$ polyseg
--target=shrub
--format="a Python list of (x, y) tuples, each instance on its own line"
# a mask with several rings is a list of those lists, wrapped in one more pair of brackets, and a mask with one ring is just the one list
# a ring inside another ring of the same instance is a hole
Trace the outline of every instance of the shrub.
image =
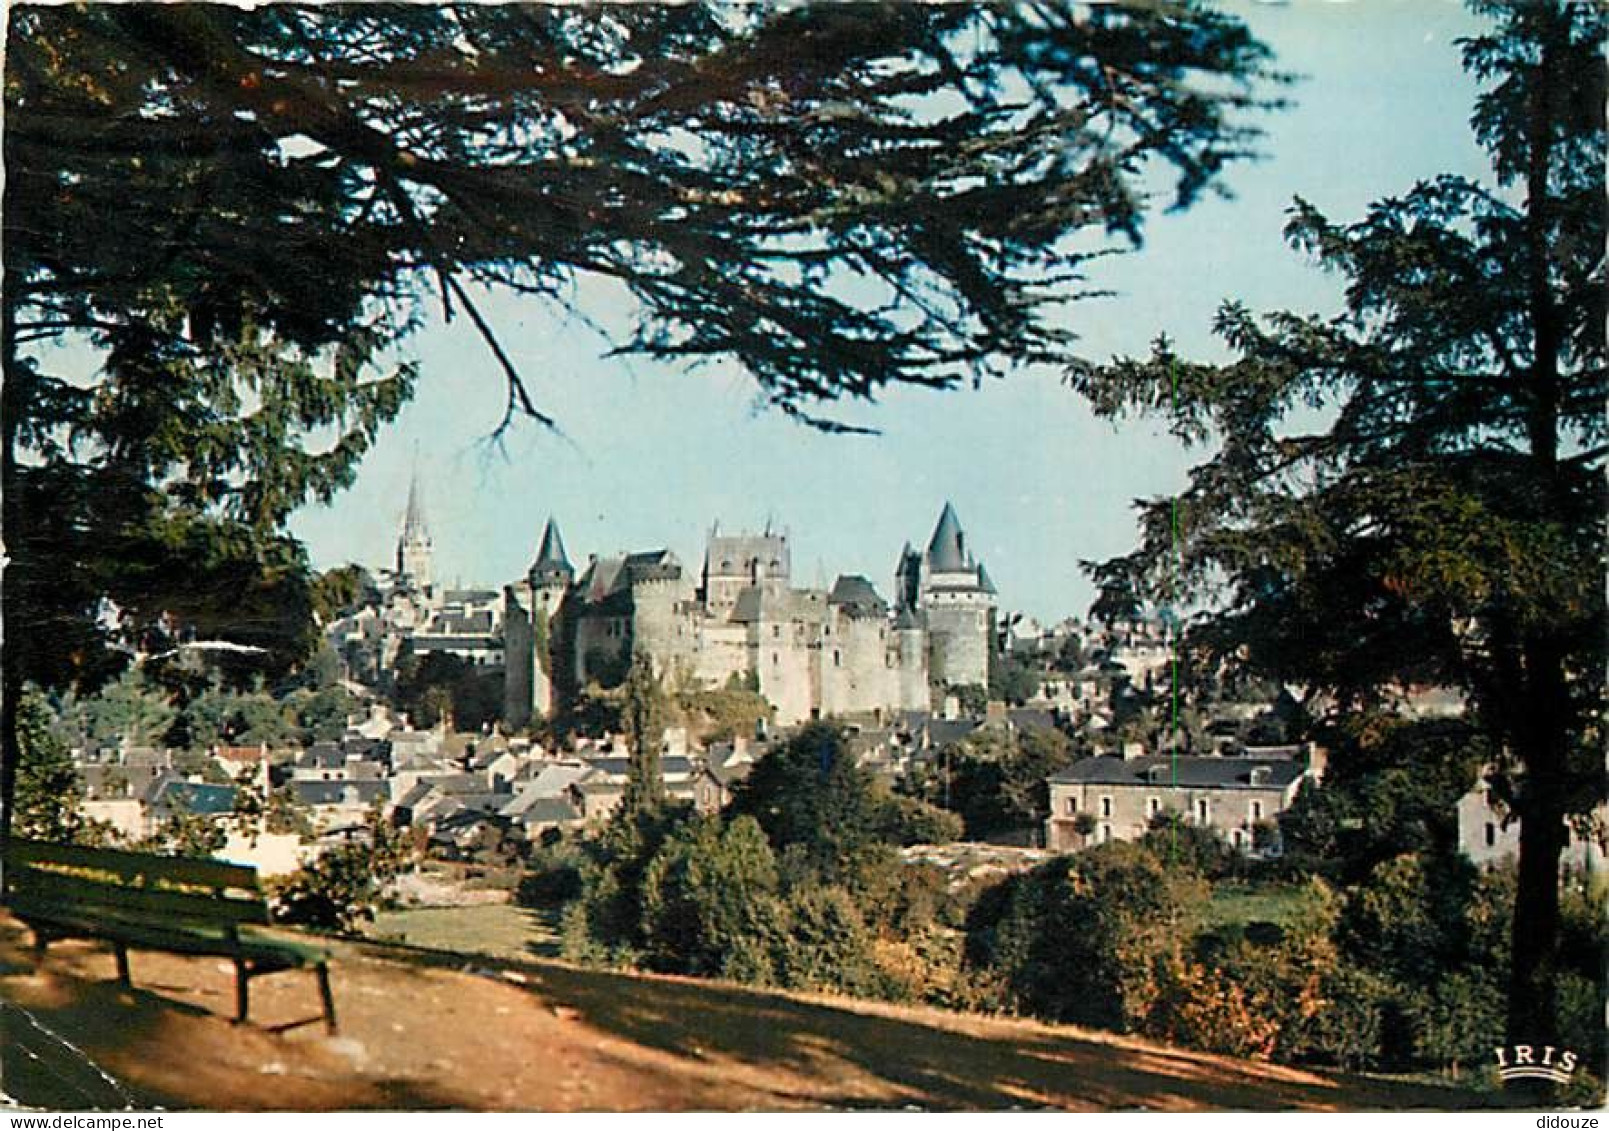
[(655, 969), (698, 975), (732, 974), (733, 969), (754, 980), (769, 980), (769, 971), (765, 956), (777, 914), (777, 868), (771, 848), (756, 821), (742, 817), (725, 826), (715, 817), (694, 819), (668, 837), (643, 874), (641, 913), (646, 962)]
[(778, 958), (782, 983), (789, 987), (864, 996), (883, 996), (887, 987), (874, 959), (874, 939), (849, 892), (838, 886), (810, 885), (790, 893), (786, 904), (787, 920)]
[(389, 825), (376, 813), (371, 813), (368, 823), (369, 843), (353, 842), (328, 849), (288, 877), (272, 886), (279, 921), (343, 933), (356, 933), (363, 922), (371, 921), (385, 889), (409, 863), (412, 855), (405, 834)]
[(1172, 1043), (1211, 1052), (1258, 1059), (1270, 1059), (1277, 1044), (1281, 1027), (1275, 1004), (1218, 968), (1185, 960), (1166, 963), (1156, 1006), (1145, 1020), (1147, 1033)]
[(999, 975), (1009, 1005), (1045, 1018), (1125, 1031), (1140, 1027), (1158, 1000), (1165, 965), (1178, 958), (1181, 939), (1188, 938), (1207, 892), (1199, 877), (1167, 869), (1140, 846), (1116, 841), (1072, 856), (1058, 858), (984, 893), (969, 922), (967, 956), (971, 968)]

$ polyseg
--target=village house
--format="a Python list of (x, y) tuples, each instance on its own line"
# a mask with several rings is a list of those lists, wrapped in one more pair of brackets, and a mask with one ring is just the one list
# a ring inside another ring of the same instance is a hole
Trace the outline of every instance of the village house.
[[(1494, 866), (1506, 860), (1517, 861), (1519, 854), (1520, 824), (1503, 806), (1486, 783), (1484, 773), (1480, 782), (1460, 799), (1456, 809), (1459, 850), (1481, 868)], [(1606, 862), (1606, 841), (1609, 837), (1609, 808), (1601, 807), (1576, 827), (1566, 826), (1566, 842), (1561, 862), (1563, 868), (1590, 873), (1603, 873)]]
[(1127, 757), (1096, 757), (1083, 760), (1049, 777), (1050, 815), (1046, 823), (1046, 846), (1061, 853), (1112, 840), (1138, 840), (1162, 812), (1177, 813), (1190, 823), (1218, 831), (1231, 846), (1242, 851), (1266, 851), (1278, 844), (1277, 819), (1292, 804), (1302, 781), (1318, 774), (1310, 760), (1187, 756), (1144, 755)]

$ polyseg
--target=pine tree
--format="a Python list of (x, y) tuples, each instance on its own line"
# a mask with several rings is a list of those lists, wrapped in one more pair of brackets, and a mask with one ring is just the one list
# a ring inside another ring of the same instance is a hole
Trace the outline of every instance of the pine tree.
[[(1345, 280), (1346, 312), (1330, 319), (1278, 312), (1259, 318), (1233, 302), (1220, 309), (1216, 329), (1239, 358), (1219, 367), (1183, 362), (1162, 339), (1148, 359), (1074, 371), (1070, 381), (1107, 415), (1142, 409), (1167, 414), (1181, 439), (1218, 445), (1181, 496), (1147, 504), (1141, 549), (1095, 569), (1111, 611), (1144, 594), (1215, 602), (1219, 612), (1192, 631), (1191, 644), (1220, 658), (1245, 659), (1260, 673), (1334, 694), (1344, 708), (1383, 705), (1412, 684), (1461, 686), (1493, 749), (1509, 752), (1491, 784), (1520, 821), (1520, 868), (1507, 1025), (1512, 1041), (1546, 1043), (1556, 1038), (1560, 860), (1568, 822), (1605, 800), (1602, 748), (1606, 430), (1605, 267), (1605, 12), (1601, 5), (1541, 1), (1519, 5), (1474, 3), (1493, 29), (1462, 44), (1464, 66), (1484, 84), (1471, 123), (1492, 164), (1489, 183), (1443, 175), (1373, 205), (1361, 221), (1339, 225), (1298, 199), (1286, 231), (1291, 242)], [(1293, 412), (1320, 407), (1327, 425), (1304, 434)]]

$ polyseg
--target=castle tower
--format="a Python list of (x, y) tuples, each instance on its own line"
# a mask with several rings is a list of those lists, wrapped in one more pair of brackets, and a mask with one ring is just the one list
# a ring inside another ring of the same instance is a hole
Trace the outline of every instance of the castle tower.
[(433, 547), (425, 520), (416, 469), (410, 481), (406, 514), (396, 550), (396, 572), (399, 586), (426, 591), (430, 590), (433, 584)]
[(575, 576), (555, 520), (548, 518), (535, 559), (524, 582), (505, 587), (504, 645), (505, 659), (505, 721), (519, 727), (534, 718), (551, 714), (556, 704), (554, 673), (560, 669), (562, 627), (557, 623), (559, 612)]
[(536, 558), (529, 572), (529, 579), (533, 588), (565, 588), (574, 580), (574, 570), (568, 559), (560, 532), (555, 520), (550, 517), (546, 524)]
[(917, 563), (909, 552), (902, 557), (899, 585), (909, 587), (911, 567), (918, 569), (918, 606), (929, 633), (931, 658), (929, 675), (933, 682), (953, 686), (976, 685), (987, 687), (990, 644), (993, 632), (997, 592), (984, 569), (968, 548), (965, 534), (951, 504), (946, 502), (925, 552)]

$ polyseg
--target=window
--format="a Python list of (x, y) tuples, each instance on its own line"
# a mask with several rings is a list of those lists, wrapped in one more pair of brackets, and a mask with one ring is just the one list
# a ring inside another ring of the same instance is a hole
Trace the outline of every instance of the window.
[(772, 625), (772, 633), (774, 639), (780, 636), (780, 625)]
[(772, 656), (772, 660), (773, 666), (777, 666), (780, 662), (780, 658), (779, 653), (773, 651)]
[(1079, 798), (1075, 795), (1066, 798), (1065, 810), (1070, 815), (1079, 813)]
[(1112, 817), (1112, 799), (1109, 795), (1101, 797), (1101, 815), (1104, 819)]
[(1492, 822), (1486, 822), (1484, 829), (1484, 838), (1486, 847), (1490, 848), (1495, 846), (1496, 836), (1496, 825)]
[(1261, 821), (1263, 818), (1263, 803), (1259, 800), (1253, 800), (1250, 804), (1250, 817), (1253, 822)]
[(1103, 824), (1100, 828), (1100, 838), (1102, 843), (1109, 843), (1112, 839), (1112, 828), (1110, 824)]
[(1207, 799), (1199, 799), (1196, 804), (1196, 809), (1198, 822), (1204, 825), (1209, 822), (1209, 803)]
[(841, 655), (839, 651), (835, 649), (833, 653), (833, 664), (835, 668), (841, 666)]

